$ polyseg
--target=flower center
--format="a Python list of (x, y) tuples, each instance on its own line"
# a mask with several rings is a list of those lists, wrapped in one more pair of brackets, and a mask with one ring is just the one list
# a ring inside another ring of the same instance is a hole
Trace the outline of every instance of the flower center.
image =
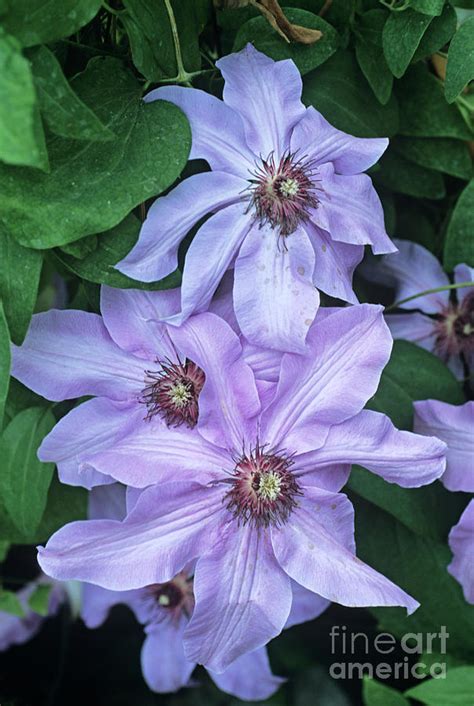
[(436, 324), (436, 336), (435, 347), (438, 354), (447, 361), (450, 356), (462, 354), (468, 355), (474, 352), (474, 291), (468, 294), (461, 303), (456, 305), (450, 304), (441, 315)]
[(304, 159), (297, 159), (295, 154), (287, 152), (277, 165), (272, 152), (266, 159), (262, 159), (260, 164), (252, 175), (251, 184), (249, 188), (250, 196), (249, 208), (253, 207), (261, 226), (268, 223), (283, 236), (291, 235), (300, 223), (308, 220), (311, 208), (317, 208), (319, 201), (316, 194), (318, 187), (317, 170), (313, 162)]
[(170, 581), (162, 584), (154, 584), (149, 586), (145, 589), (144, 598), (151, 612), (151, 616), (157, 618), (164, 615), (163, 610), (175, 619), (179, 619), (184, 614), (189, 618), (192, 613), (194, 605), (193, 583), (192, 579), (187, 576), (185, 572), (181, 572)]
[(285, 523), (292, 511), (297, 505), (296, 497), (301, 494), (299, 486), (291, 470), (293, 462), (291, 458), (280, 452), (276, 454), (265, 452), (263, 447), (258, 446), (247, 455), (245, 453), (237, 462), (232, 479), (230, 481), (231, 487), (225, 496), (227, 507), (239, 522), (244, 524), (249, 522), (257, 527), (273, 525), (278, 526)]
[(157, 360), (161, 367), (159, 371), (146, 371), (146, 384), (140, 399), (147, 407), (147, 420), (151, 419), (158, 414), (163, 418), (168, 426), (177, 426), (184, 424), (191, 428), (196, 425), (199, 413), (198, 399), (205, 381), (205, 375), (201, 368), (191, 361), (186, 360), (183, 365), (179, 360), (176, 364), (169, 361), (165, 363)]

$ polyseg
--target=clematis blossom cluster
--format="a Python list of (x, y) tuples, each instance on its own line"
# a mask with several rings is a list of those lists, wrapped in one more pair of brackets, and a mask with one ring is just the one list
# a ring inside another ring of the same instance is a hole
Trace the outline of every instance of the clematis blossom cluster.
[[(23, 345), (13, 347), (12, 375), (37, 393), (53, 401), (90, 397), (61, 418), (39, 447), (40, 460), (56, 462), (61, 481), (89, 489), (89, 518), (62, 526), (37, 553), (41, 569), (56, 581), (84, 581), (82, 617), (90, 628), (103, 624), (112, 605), (126, 603), (143, 626), (142, 670), (149, 687), (161, 693), (192, 684), (194, 666), (203, 664), (220, 689), (244, 699), (267, 699), (283, 681), (272, 672), (265, 646), (283, 630), (320, 615), (332, 601), (348, 606), (402, 606), (411, 614), (418, 606), (417, 599), (357, 557), (354, 533), (354, 508), (343, 491), (353, 464), (360, 464), (389, 483), (415, 489), (441, 478), (448, 487), (464, 485), (450, 455), (459, 453), (451, 435), (418, 403), (416, 433), (398, 430), (387, 416), (367, 409), (391, 354), (393, 340), (381, 306), (358, 303), (352, 288), (352, 274), (368, 244), (377, 255), (397, 250), (385, 233), (381, 204), (365, 171), (377, 161), (387, 146), (387, 139), (358, 139), (333, 128), (316, 110), (301, 103), (301, 78), (292, 61), (275, 62), (250, 46), (217, 62), (225, 81), (223, 101), (199, 90), (170, 86), (151, 91), (146, 100), (172, 100), (190, 120), (193, 140), (191, 158), (206, 159), (211, 170), (188, 178), (151, 206), (136, 245), (118, 266), (121, 271), (144, 282), (160, 279), (176, 269), (179, 244), (206, 215), (186, 254), (181, 289), (151, 292), (101, 287), (101, 314), (66, 310), (35, 314)], [(348, 307), (319, 307), (319, 290), (349, 303)], [(459, 294), (457, 317), (466, 314), (470, 298)], [(464, 543), (463, 528), (452, 534), (453, 547)], [(464, 411), (461, 418), (453, 434), (463, 433)], [(402, 260), (407, 246), (400, 242)]]

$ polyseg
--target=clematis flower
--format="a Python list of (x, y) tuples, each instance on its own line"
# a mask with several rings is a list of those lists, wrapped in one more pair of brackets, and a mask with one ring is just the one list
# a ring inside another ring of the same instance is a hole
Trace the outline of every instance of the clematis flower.
[(234, 269), (235, 280), (233, 294), (236, 317), (243, 333), (253, 344), (285, 351), (304, 352), (305, 339), (319, 305), (318, 290), (352, 303), (357, 301), (352, 289), (352, 273), (363, 256), (363, 246), (369, 243), (376, 254), (396, 251), (385, 231), (382, 206), (369, 177), (361, 173), (379, 160), (388, 145), (387, 139), (357, 139), (334, 128), (312, 107), (306, 108), (301, 101), (302, 83), (299, 71), (291, 60), (275, 62), (249, 45), (241, 51), (218, 60), (217, 65), (226, 81), (222, 101), (198, 89), (169, 86), (149, 92), (145, 101), (166, 100), (179, 105), (191, 123), (192, 137), (191, 159), (206, 159), (212, 171), (191, 176), (151, 206), (137, 244), (117, 266), (118, 270), (144, 282), (160, 279), (176, 269), (178, 248), (182, 239), (204, 216), (211, 215), (194, 237), (186, 256), (181, 293), (181, 312), (172, 319), (180, 322), (194, 312), (206, 310), (219, 283), (228, 269)]
[[(404, 339), (412, 342), (439, 356), (451, 369), (458, 378), (465, 377), (463, 360), (471, 367), (474, 362), (474, 270), (463, 263), (454, 268), (454, 283), (473, 282), (473, 287), (459, 288), (451, 297), (449, 291), (431, 293), (400, 305), (400, 308), (416, 313), (386, 314), (386, 320), (395, 339)], [(450, 281), (436, 257), (424, 247), (416, 243), (400, 240), (394, 240), (400, 252), (386, 256), (375, 262), (364, 263), (362, 271), (373, 281), (395, 287), (395, 300), (399, 301), (426, 290), (449, 286)]]
[[(47, 618), (55, 615), (67, 597), (65, 588), (59, 582), (53, 582), (43, 575), (22, 587), (16, 594), (25, 615), (20, 616), (0, 611), (0, 651), (6, 650), (12, 646), (26, 643), (36, 635), (40, 630)], [(52, 585), (48, 600), (47, 615), (42, 615), (32, 610), (29, 604), (29, 600), (39, 586)]]
[(414, 402), (414, 431), (420, 434), (436, 436), (447, 444), (446, 462), (446, 470), (441, 479), (446, 488), (452, 491), (474, 492), (474, 401), (469, 401), (462, 405), (456, 406), (436, 400), (427, 400)]
[(471, 500), (462, 514), (458, 524), (453, 527), (449, 535), (449, 544), (454, 556), (452, 561), (448, 567), (448, 571), (456, 578), (463, 588), (465, 598), (467, 602), (474, 604), (474, 567), (473, 556), (474, 534), (474, 500)]
[[(22, 347), (13, 347), (12, 375), (47, 399), (57, 401), (88, 395), (95, 395), (63, 417), (41, 444), (38, 455), (41, 460), (57, 462), (60, 480), (66, 483), (88, 487), (114, 482), (111, 476), (97, 472), (90, 461), (92, 457), (114, 446), (119, 440), (149, 427), (172, 427), (179, 430), (195, 428), (200, 416), (204, 425), (208, 416), (212, 417), (213, 395), (220, 394), (221, 369), (227, 369), (226, 385), (237, 386), (241, 378), (251, 374), (234, 344), (236, 336), (218, 316), (208, 314), (198, 317), (189, 332), (212, 350), (213, 370), (208, 366), (205, 350), (199, 350), (201, 366), (188, 357), (186, 337), (175, 337), (179, 329), (163, 323), (163, 319), (179, 307), (179, 293), (175, 290), (152, 292), (113, 289), (103, 286), (101, 292), (101, 316), (81, 311), (48, 311), (34, 316)], [(260, 405), (257, 400), (254, 410), (247, 410), (255, 415)]]
[[(188, 568), (165, 584), (155, 584), (141, 589), (126, 591), (111, 591), (92, 584), (83, 584), (82, 618), (89, 628), (96, 628), (106, 620), (109, 611), (114, 605), (125, 604), (134, 612), (139, 622), (144, 625), (146, 637), (143, 645), (141, 659), (143, 675), (151, 690), (162, 693), (171, 692), (190, 684), (190, 679), (196, 664), (186, 659), (183, 648), (183, 634), (194, 607), (192, 570)], [(266, 650), (261, 648), (239, 658), (220, 675), (209, 670), (210, 676), (221, 690), (243, 699), (257, 700), (269, 698), (284, 680), (272, 674)], [(125, 487), (118, 484), (94, 488), (90, 493), (89, 516), (93, 518), (124, 519), (125, 515)], [(288, 622), (288, 626), (314, 618), (321, 614), (330, 603), (322, 598), (294, 584), (294, 603)], [(139, 496), (128, 491), (128, 509), (132, 508)]]
[[(307, 355), (285, 354), (282, 358), (277, 389), (271, 403), (256, 417), (248, 413), (256, 407), (257, 392), (253, 380), (242, 376), (237, 387), (227, 386), (225, 395), (216, 396), (214, 413), (206, 427), (197, 426), (190, 445), (190, 432), (181, 437), (177, 428), (161, 426), (163, 433), (137, 434), (132, 445), (118, 443), (109, 454), (108, 465), (126, 467), (131, 485), (140, 485), (141, 459), (147, 457), (149, 487), (143, 491), (124, 521), (98, 520), (75, 522), (60, 529), (39, 552), (39, 562), (45, 572), (57, 578), (75, 578), (115, 590), (129, 590), (169, 581), (196, 559), (194, 579), (195, 609), (183, 633), (185, 657), (220, 674), (244, 653), (255, 651), (281, 632), (288, 619), (293, 601), (292, 581), (324, 598), (347, 606), (400, 605), (413, 612), (418, 604), (412, 597), (355, 556), (353, 508), (347, 497), (339, 492), (349, 476), (351, 463), (359, 463), (387, 480), (408, 487), (417, 487), (437, 479), (444, 472), (444, 442), (395, 429), (387, 416), (362, 409), (376, 391), (382, 370), (390, 356), (392, 341), (379, 306), (361, 305), (341, 309), (310, 328)], [(187, 338), (197, 323), (192, 317), (178, 329)], [(199, 365), (199, 340), (194, 336), (196, 348), (188, 354)]]

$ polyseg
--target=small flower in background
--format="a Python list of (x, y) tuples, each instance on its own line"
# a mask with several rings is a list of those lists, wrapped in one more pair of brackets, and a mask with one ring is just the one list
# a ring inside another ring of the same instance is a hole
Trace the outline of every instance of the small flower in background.
[(177, 104), (189, 118), (193, 137), (191, 159), (205, 159), (213, 171), (191, 176), (151, 206), (137, 244), (119, 264), (117, 269), (139, 280), (152, 281), (164, 277), (176, 268), (179, 243), (202, 217), (212, 214), (196, 234), (186, 255), (181, 294), (181, 312), (171, 319), (180, 322), (194, 312), (206, 310), (215, 291), (226, 272), (233, 268), (235, 278), (233, 292), (235, 312), (240, 328), (251, 343), (285, 351), (304, 351), (306, 337), (319, 305), (318, 290), (352, 303), (357, 301), (352, 289), (352, 273), (363, 256), (363, 246), (370, 243), (375, 253), (387, 253), (396, 250), (385, 231), (382, 206), (369, 177), (361, 173), (375, 163), (385, 151), (388, 140), (355, 138), (334, 128), (312, 107), (306, 109), (301, 100), (302, 78), (292, 61), (273, 61), (250, 46), (217, 62), (225, 80), (223, 102), (201, 90), (171, 86), (151, 91), (145, 100), (166, 100)]
[[(148, 488), (144, 489), (124, 521), (100, 520), (73, 523), (58, 531), (40, 551), (39, 561), (44, 571), (58, 578), (75, 578), (115, 590), (128, 590), (169, 581), (197, 558), (194, 580), (195, 611), (183, 634), (186, 658), (221, 673), (239, 657), (266, 644), (285, 627), (293, 602), (292, 581), (323, 598), (350, 606), (401, 605), (412, 611), (419, 605), (400, 588), (355, 557), (353, 507), (340, 490), (347, 480), (351, 463), (359, 463), (387, 480), (406, 487), (420, 487), (443, 474), (445, 445), (442, 441), (396, 430), (385, 415), (362, 409), (375, 392), (393, 343), (383, 319), (382, 307), (362, 305), (332, 311), (310, 329), (307, 355), (284, 354), (274, 399), (258, 417), (253, 414), (257, 392), (253, 379), (241, 377), (237, 386), (214, 398), (217, 405), (210, 423), (180, 436), (175, 428), (162, 426), (162, 435), (143, 431), (114, 445), (98, 470), (106, 473), (121, 464), (128, 474), (129, 485), (144, 485), (141, 465), (146, 457)], [(196, 325), (193, 317), (179, 329), (184, 337)], [(189, 357), (199, 362), (199, 339)]]
[[(221, 370), (227, 369), (227, 386), (238, 386), (242, 376), (251, 374), (234, 345), (236, 336), (221, 319), (211, 314), (200, 315), (187, 330), (191, 338), (197, 337), (204, 347), (198, 351), (200, 361), (209, 374), (207, 381), (203, 368), (186, 355), (187, 343), (178, 328), (161, 322), (179, 306), (179, 291), (147, 292), (101, 287), (101, 316), (81, 311), (52, 311), (34, 316), (27, 337), (21, 347), (13, 347), (12, 375), (49, 400), (63, 400), (88, 395), (97, 396), (81, 404), (64, 417), (44, 440), (39, 450), (40, 460), (57, 462), (60, 478), (63, 482), (88, 487), (113, 482), (112, 478), (94, 471), (92, 459), (140, 429), (175, 426), (178, 435), (195, 427), (200, 414), (204, 425), (213, 412), (213, 395), (221, 393), (212, 381), (221, 382)], [(211, 370), (207, 365), (206, 348), (211, 349), (215, 368)], [(253, 413), (258, 413), (259, 405), (257, 400)]]
[[(47, 618), (56, 615), (62, 605), (67, 599), (67, 592), (64, 584), (52, 580), (44, 575), (27, 584), (16, 592), (16, 596), (24, 612), (23, 617), (0, 611), (0, 651), (6, 650), (12, 646), (22, 644), (33, 638), (40, 630)], [(46, 614), (41, 614), (32, 609), (29, 602), (32, 597), (40, 586), (49, 588)]]
[[(474, 363), (474, 270), (463, 263), (454, 268), (454, 283), (473, 282), (473, 287), (459, 288), (452, 295), (447, 290), (431, 293), (400, 304), (399, 308), (413, 311), (418, 309), (415, 313), (393, 314), (386, 314), (386, 320), (395, 339), (406, 339), (436, 354), (447, 364), (458, 378), (465, 378), (463, 361), (471, 368)], [(400, 240), (393, 240), (400, 252), (385, 256), (378, 261), (372, 260), (362, 266), (361, 271), (369, 280), (382, 284), (395, 287), (395, 301), (401, 301), (426, 290), (447, 287), (451, 283), (437, 258), (424, 247), (416, 243)]]
[(474, 500), (471, 500), (462, 514), (458, 524), (453, 527), (449, 535), (449, 544), (453, 554), (453, 559), (448, 567), (448, 571), (458, 580), (463, 589), (465, 599), (470, 603), (474, 604), (474, 564), (473, 557), (474, 535)]
[(421, 434), (438, 437), (447, 444), (446, 459), (446, 470), (440, 480), (448, 490), (455, 491), (474, 492), (474, 401), (469, 401), (462, 405), (456, 406), (436, 400), (426, 400), (414, 402), (414, 432)]

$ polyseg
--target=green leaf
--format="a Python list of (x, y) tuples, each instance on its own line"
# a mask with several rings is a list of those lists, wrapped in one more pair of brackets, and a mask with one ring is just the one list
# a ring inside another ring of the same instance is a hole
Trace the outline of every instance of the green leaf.
[(448, 227), (445, 241), (444, 254), (444, 266), (447, 271), (452, 271), (457, 264), (461, 263), (465, 263), (474, 268), (474, 236), (473, 227), (474, 217), (474, 180), (471, 180), (462, 193), (457, 202), (451, 217)]
[(49, 127), (54, 134), (71, 139), (98, 141), (114, 139), (114, 134), (110, 129), (104, 126), (92, 110), (80, 100), (71, 88), (54, 54), (47, 47), (43, 46), (33, 52), (31, 59), (34, 78), (41, 110)]
[(381, 48), (370, 42), (357, 39), (355, 49), (358, 62), (360, 67), (379, 102), (384, 105), (389, 101), (392, 91), (393, 77)]
[(457, 18), (456, 13), (452, 5), (448, 3), (445, 6), (441, 15), (433, 18), (422, 38), (413, 58), (414, 62), (422, 59), (431, 55), (448, 43), (456, 30), (457, 24)]
[[(313, 704), (319, 706), (351, 706), (351, 701), (340, 684), (328, 674), (327, 668), (319, 665), (297, 675), (293, 688), (293, 692), (295, 696), (291, 706), (308, 706), (308, 704)], [(313, 700), (316, 693), (317, 695), (317, 701)]]
[(462, 179), (469, 180), (472, 174), (472, 161), (467, 144), (461, 141), (447, 138), (420, 138), (398, 137), (392, 144), (395, 150), (405, 158), (421, 166), (448, 174)]
[(418, 242), (432, 252), (438, 255), (440, 248), (443, 234), (436, 230), (434, 224), (430, 219), (431, 211), (417, 199), (409, 200), (405, 199), (403, 208), (397, 209), (397, 215), (396, 232), (402, 234), (404, 239)]
[(395, 12), (391, 13), (385, 24), (383, 31), (383, 51), (389, 67), (394, 75), (399, 78), (404, 74), (410, 63), (420, 43), (422, 37), (431, 21), (431, 17), (421, 14), (410, 9), (403, 12)]
[(420, 13), (424, 13), (431, 16), (438, 16), (442, 13), (445, 2), (445, 0), (410, 0), (410, 6), (415, 10)]
[(359, 16), (355, 30), (356, 36), (363, 39), (368, 42), (382, 49), (382, 34), (384, 26), (390, 13), (386, 10), (379, 8), (369, 10)]
[(2, 18), (2, 23), (7, 32), (17, 37), (23, 46), (27, 47), (50, 42), (71, 35), (91, 20), (97, 13), (101, 5), (101, 0), (62, 0), (58, 3), (50, 0), (14, 0), (9, 2), (7, 15)]
[(319, 40), (310, 45), (305, 45), (294, 42), (290, 43), (286, 42), (275, 30), (264, 17), (258, 17), (250, 20), (241, 27), (235, 39), (233, 51), (239, 51), (250, 42), (259, 50), (276, 60), (292, 59), (302, 74), (309, 72), (325, 62), (339, 48), (340, 40), (337, 31), (326, 21), (313, 13), (302, 10), (285, 8), (285, 14), (290, 22), (307, 28), (320, 30), (324, 35)]
[(10, 164), (29, 166), (47, 170), (48, 162), (41, 122), (36, 103), (36, 96), (29, 63), (22, 55), (17, 41), (4, 33), (0, 26), (0, 159)]
[(363, 698), (364, 706), (410, 706), (408, 700), (398, 691), (380, 682), (368, 677), (364, 677), (363, 684)]
[(131, 249), (137, 241), (140, 229), (140, 221), (131, 213), (127, 218), (114, 228), (98, 237), (98, 242), (95, 250), (81, 259), (77, 259), (61, 251), (55, 251), (56, 257), (69, 269), (77, 275), (87, 281), (125, 289), (129, 288), (153, 290), (166, 289), (177, 287), (181, 284), (181, 276), (179, 271), (175, 271), (159, 282), (143, 283), (132, 279), (116, 270), (115, 266)]
[(427, 169), (407, 160), (392, 149), (384, 154), (379, 163), (380, 169), (374, 173), (374, 181), (396, 192), (420, 198), (440, 199), (445, 196), (445, 190), (443, 178), (439, 172)]
[(9, 387), (11, 361), (10, 344), (10, 336), (6, 317), (2, 300), (0, 298), (0, 430), (2, 426), (5, 404), (7, 399)]
[(35, 533), (34, 538), (30, 537), (29, 543), (44, 542), (55, 532), (66, 524), (73, 521), (86, 519), (87, 513), (88, 492), (84, 488), (78, 487), (74, 487), (62, 484), (55, 475), (49, 489), (46, 508), (40, 524)]
[(55, 419), (50, 411), (39, 408), (30, 408), (21, 412), (8, 424), (0, 438), (0, 456), (2, 460), (2, 472), (0, 479), (1, 501), (6, 512), (18, 530), (25, 535), (33, 534), (40, 523), (46, 504), (48, 490), (54, 470), (54, 464), (50, 463), (42, 464), (37, 457), (37, 450), (42, 440), (55, 424)]
[(455, 668), (448, 669), (444, 679), (432, 679), (424, 681), (416, 686), (409, 689), (404, 694), (429, 706), (472, 706), (474, 690), (474, 666), (462, 666)]
[[(401, 637), (407, 633), (418, 633), (439, 632), (441, 626), (445, 626), (449, 634), (448, 645), (450, 653), (464, 655), (467, 660), (474, 651), (471, 636), (474, 630), (474, 608), (465, 602), (460, 584), (445, 570), (453, 557), (446, 544), (413, 533), (389, 514), (356, 496), (352, 496), (356, 512), (356, 541), (358, 556), (400, 586), (421, 603), (420, 608), (409, 617), (402, 608), (371, 608), (371, 612), (378, 618), (380, 629)], [(431, 649), (441, 651), (440, 641), (436, 640)]]
[(457, 107), (446, 102), (441, 83), (429, 71), (425, 65), (418, 64), (410, 68), (405, 77), (398, 83), (396, 92), (399, 100), (400, 108), (400, 133), (407, 136), (420, 137), (447, 137), (465, 140), (470, 140), (473, 136)]
[(474, 77), (474, 17), (471, 16), (460, 26), (450, 44), (448, 55), (445, 84), (445, 94), (448, 102), (452, 103), (465, 87)]
[(42, 616), (48, 616), (49, 600), (52, 588), (52, 584), (39, 584), (29, 598), (28, 604), (32, 611)]
[[(175, 48), (169, 15), (164, 0), (156, 0), (152, 4), (147, 0), (123, 0), (127, 12), (119, 15), (129, 36), (134, 64), (147, 79), (156, 82), (163, 78), (175, 78), (178, 73)], [(184, 69), (189, 72), (197, 71), (202, 67), (198, 40), (202, 28), (203, 10), (194, 0), (172, 0), (172, 7), (177, 28)]]
[(0, 228), (0, 298), (3, 299), (4, 307), (12, 341), (18, 345), (21, 344), (28, 328), (36, 300), (42, 264), (42, 253), (22, 246)]
[(385, 106), (380, 105), (367, 84), (352, 53), (340, 49), (336, 54), (316, 70), (307, 75), (304, 84), (303, 99), (306, 105), (312, 105), (324, 115), (327, 120), (337, 128), (359, 137), (393, 136), (398, 130), (398, 104), (393, 94)]
[(86, 71), (72, 81), (72, 86), (82, 101), (93, 107), (101, 121), (118, 136), (112, 143), (70, 141), (56, 137), (50, 141), (51, 173), (47, 175), (26, 169), (11, 169), (0, 166), (0, 188), (2, 192), (0, 218), (10, 233), (23, 245), (38, 248), (50, 248), (68, 243), (90, 234), (107, 230), (121, 221), (133, 207), (169, 187), (181, 172), (188, 157), (191, 140), (189, 123), (177, 107), (164, 101), (145, 103), (141, 100), (141, 88), (132, 75), (116, 59), (96, 58), (91, 61)]
[(352, 471), (347, 487), (358, 495), (390, 514), (414, 533), (440, 541), (445, 541), (452, 526), (456, 524), (465, 504), (465, 496), (461, 493), (448, 492), (439, 482), (420, 488), (403, 488), (395, 484), (391, 484), (363, 468), (356, 466)]
[(394, 342), (391, 358), (384, 371), (376, 394), (370, 401), (368, 408), (387, 414), (398, 428), (411, 429), (413, 421), (413, 401), (423, 399), (433, 398), (454, 404), (460, 404), (465, 401), (461, 384), (443, 362), (436, 356), (416, 345), (400, 339)]
[(17, 596), (14, 592), (2, 589), (0, 589), (0, 611), (19, 617), (24, 617), (25, 613), (23, 608)]
[(0, 562), (3, 562), (6, 558), (8, 554), (10, 546), (10, 544), (8, 541), (4, 541), (0, 540)]

